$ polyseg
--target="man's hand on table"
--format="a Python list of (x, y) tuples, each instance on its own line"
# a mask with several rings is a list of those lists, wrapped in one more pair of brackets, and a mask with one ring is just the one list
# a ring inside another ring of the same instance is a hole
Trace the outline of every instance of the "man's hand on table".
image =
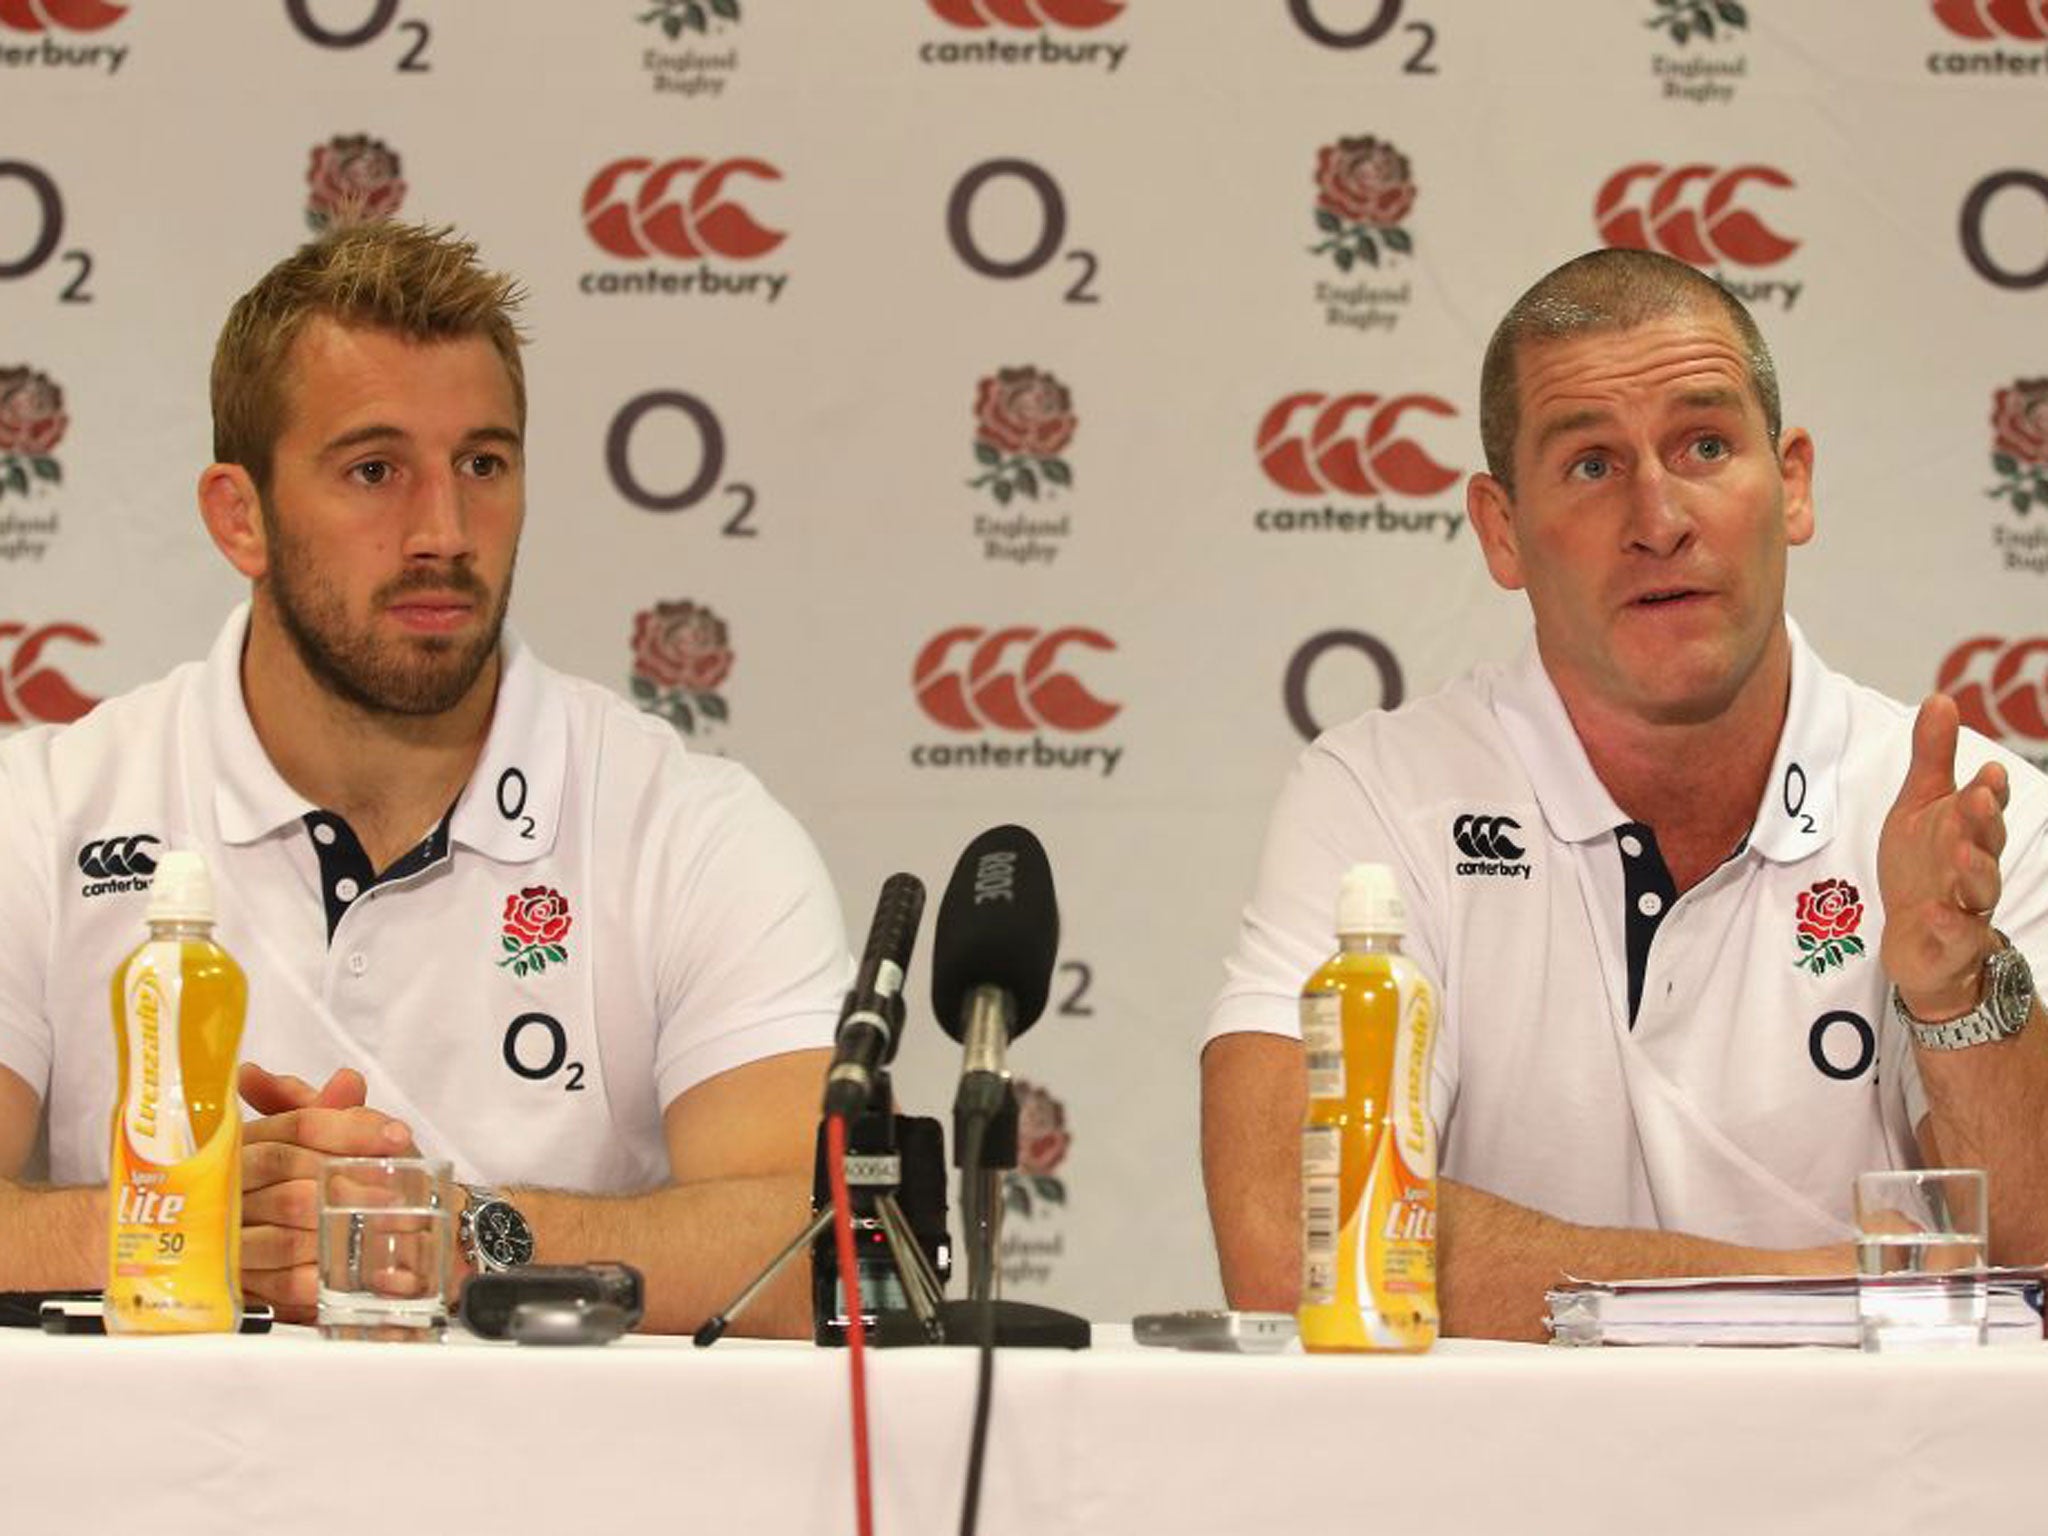
[(292, 1075), (275, 1075), (252, 1063), (244, 1063), (238, 1080), (242, 1099), (259, 1118), (244, 1123), (242, 1265), (245, 1296), (272, 1304), (281, 1322), (313, 1322), (317, 1295), (318, 1208), (317, 1175), (322, 1159), (335, 1156), (416, 1156), (410, 1130), (400, 1121), (367, 1107), (365, 1080), (353, 1069), (338, 1069), (320, 1089)]

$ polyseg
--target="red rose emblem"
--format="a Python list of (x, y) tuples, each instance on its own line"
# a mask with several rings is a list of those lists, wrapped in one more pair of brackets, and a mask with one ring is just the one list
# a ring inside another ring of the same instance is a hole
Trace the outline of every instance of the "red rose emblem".
[(1061, 1103), (1041, 1087), (1020, 1079), (1014, 1084), (1019, 1106), (1018, 1137), (1018, 1171), (1027, 1175), (1048, 1176), (1057, 1170), (1069, 1148), (1070, 1140)]
[(365, 135), (340, 136), (313, 149), (307, 179), (310, 190), (307, 205), (307, 222), (316, 231), (323, 231), (334, 225), (369, 222), (397, 212), (407, 191), (398, 156), (382, 142)]
[(0, 369), (0, 453), (21, 453), (38, 456), (47, 455), (62, 440), (68, 425), (61, 389), (46, 375), (23, 366)]
[(733, 663), (727, 626), (710, 609), (689, 601), (664, 602), (636, 616), (632, 643), (634, 675), (661, 689), (680, 689), (693, 694), (711, 694), (728, 675)]
[(1317, 205), (1345, 221), (1381, 228), (1397, 226), (1412, 209), (1417, 193), (1408, 159), (1390, 145), (1372, 136), (1342, 139), (1319, 150), (1316, 169)]
[(1069, 391), (1054, 375), (1031, 366), (1000, 369), (995, 376), (979, 380), (975, 403), (976, 439), (1004, 453), (1052, 457), (1070, 442), (1078, 426)]
[(2029, 380), (2017, 380), (2012, 386), (1996, 390), (1991, 419), (1995, 434), (1994, 453), (2010, 456), (2020, 464), (2048, 468), (2048, 377)]
[(504, 936), (517, 940), (521, 948), (560, 944), (570, 930), (572, 921), (567, 903), (560, 893), (549, 887), (535, 886), (526, 888), (506, 898), (503, 928)]
[(1798, 897), (1797, 909), (1799, 932), (1817, 942), (1848, 937), (1856, 933), (1862, 920), (1863, 909), (1857, 888), (1845, 880), (1829, 879), (1818, 883)]

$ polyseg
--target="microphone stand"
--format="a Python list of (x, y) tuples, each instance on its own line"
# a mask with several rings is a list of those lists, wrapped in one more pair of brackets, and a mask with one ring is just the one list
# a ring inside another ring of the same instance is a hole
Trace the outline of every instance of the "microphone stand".
[[(867, 1329), (869, 1344), (880, 1347), (941, 1342), (943, 1272), (951, 1269), (942, 1246), (936, 1268), (896, 1198), (909, 1162), (918, 1173), (925, 1159), (942, 1156), (942, 1136), (935, 1121), (906, 1118), (895, 1114), (892, 1087), (886, 1071), (877, 1071), (867, 1110), (849, 1123), (845, 1168), (857, 1244), (882, 1246), (886, 1270), (907, 1309), (885, 1307), (886, 1285), (870, 1287), (863, 1264), (863, 1295), (874, 1312)], [(697, 1347), (708, 1347), (722, 1337), (733, 1321), (798, 1254), (826, 1237), (834, 1216), (829, 1195), (812, 1219), (723, 1310), (710, 1318), (692, 1337)], [(844, 1289), (836, 1283), (836, 1266), (832, 1282), (813, 1277), (814, 1339), (821, 1344), (844, 1342)], [(817, 1187), (824, 1188), (825, 1126), (819, 1126)], [(943, 1174), (936, 1175), (940, 1221), (943, 1226)], [(933, 1182), (929, 1172), (919, 1183)]]
[(963, 1214), (967, 1224), (969, 1295), (967, 1300), (943, 1302), (939, 1309), (945, 1343), (972, 1346), (981, 1343), (984, 1328), (991, 1329), (996, 1347), (1089, 1348), (1092, 1330), (1085, 1318), (1040, 1304), (994, 1299), (1004, 1173), (1017, 1165), (1018, 1108), (1014, 1087), (1003, 1060), (1015, 1011), (1010, 997), (995, 987), (981, 987), (968, 996), (963, 1076), (955, 1108), (955, 1159), (961, 1173)]

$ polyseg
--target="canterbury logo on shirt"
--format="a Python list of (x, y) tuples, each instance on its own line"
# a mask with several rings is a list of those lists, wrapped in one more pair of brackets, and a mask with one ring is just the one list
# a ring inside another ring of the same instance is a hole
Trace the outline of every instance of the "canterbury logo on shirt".
[(1455, 873), (1467, 876), (1485, 876), (1533, 879), (1533, 867), (1524, 862), (1527, 852), (1511, 835), (1521, 831), (1520, 823), (1508, 816), (1463, 814), (1456, 818), (1451, 827), (1452, 842), (1467, 858), (1455, 865)]
[(128, 834), (94, 839), (81, 846), (76, 857), (77, 868), (90, 882), (80, 889), (84, 898), (148, 889), (156, 867), (156, 859), (150, 850), (161, 846), (161, 839), (151, 834)]

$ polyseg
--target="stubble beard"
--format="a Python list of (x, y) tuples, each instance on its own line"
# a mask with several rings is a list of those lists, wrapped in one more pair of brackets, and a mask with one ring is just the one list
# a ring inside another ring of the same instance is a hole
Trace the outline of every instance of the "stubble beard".
[(511, 569), (494, 603), (490, 591), (465, 563), (409, 570), (376, 590), (369, 601), (373, 615), (397, 597), (420, 591), (460, 595), (476, 602), (487, 620), (472, 637), (416, 636), (393, 643), (381, 642), (370, 628), (351, 626), (342, 597), (330, 583), (314, 575), (301, 582), (306, 563), (265, 502), (262, 511), (271, 560), (264, 580), (280, 625), (310, 677), (329, 694), (368, 714), (419, 718), (448, 713), (467, 697), (498, 648), (512, 585)]

